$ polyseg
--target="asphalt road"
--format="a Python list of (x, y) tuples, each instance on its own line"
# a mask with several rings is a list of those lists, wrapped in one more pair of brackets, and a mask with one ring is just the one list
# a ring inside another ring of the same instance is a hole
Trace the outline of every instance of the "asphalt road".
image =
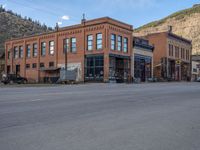
[(42, 87), (14, 87), (0, 88), (0, 150), (200, 150), (200, 83), (156, 83), (154, 84), (136, 84), (132, 85), (122, 84), (93, 84), (66, 86)]

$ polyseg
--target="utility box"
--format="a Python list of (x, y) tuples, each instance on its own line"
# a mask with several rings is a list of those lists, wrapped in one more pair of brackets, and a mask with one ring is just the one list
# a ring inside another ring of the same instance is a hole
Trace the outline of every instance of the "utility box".
[(60, 77), (59, 81), (62, 82), (67, 82), (70, 81), (68, 82), (72, 81), (75, 82), (77, 78), (77, 68), (72, 70), (67, 70), (64, 68), (63, 67), (60, 71)]

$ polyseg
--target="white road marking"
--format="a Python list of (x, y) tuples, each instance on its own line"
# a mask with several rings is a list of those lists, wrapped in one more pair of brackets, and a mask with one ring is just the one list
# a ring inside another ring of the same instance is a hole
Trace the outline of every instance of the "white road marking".
[(31, 100), (31, 102), (37, 101), (41, 101), (43, 99), (35, 99)]

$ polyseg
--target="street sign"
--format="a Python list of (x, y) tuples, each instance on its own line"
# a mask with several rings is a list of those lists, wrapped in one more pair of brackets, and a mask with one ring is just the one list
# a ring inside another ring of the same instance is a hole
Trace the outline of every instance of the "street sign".
[(179, 59), (180, 60), (176, 60), (176, 64), (179, 65), (181, 64), (181, 60)]

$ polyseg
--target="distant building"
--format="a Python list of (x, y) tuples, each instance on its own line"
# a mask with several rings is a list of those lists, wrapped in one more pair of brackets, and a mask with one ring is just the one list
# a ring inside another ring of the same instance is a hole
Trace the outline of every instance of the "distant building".
[(200, 78), (200, 62), (196, 61), (192, 61), (192, 74), (191, 81), (196, 81), (199, 76)]
[(136, 79), (138, 79), (143, 82), (148, 81), (148, 79), (153, 78), (153, 53), (154, 47), (151, 45), (150, 45), (148, 40), (142, 38), (136, 37), (134, 37), (133, 40), (133, 45), (132, 62), (132, 68), (135, 68), (133, 69), (132, 70), (132, 76)]
[(192, 71), (191, 69), (192, 73), (192, 79), (190, 80), (195, 81), (199, 76), (200, 78), (200, 55), (192, 55)]
[(200, 55), (192, 55), (192, 61), (195, 61), (200, 63)]
[(184, 80), (190, 80), (191, 76), (191, 62), (192, 43), (191, 41), (185, 38), (179, 36), (171, 32), (172, 28), (171, 26), (167, 32), (153, 33), (146, 36), (150, 43), (154, 45), (154, 76), (160, 79), (167, 80), (173, 80), (177, 81)]

